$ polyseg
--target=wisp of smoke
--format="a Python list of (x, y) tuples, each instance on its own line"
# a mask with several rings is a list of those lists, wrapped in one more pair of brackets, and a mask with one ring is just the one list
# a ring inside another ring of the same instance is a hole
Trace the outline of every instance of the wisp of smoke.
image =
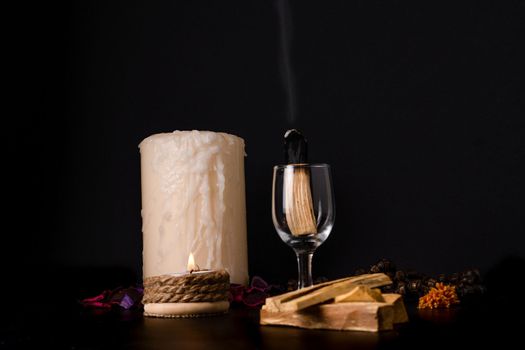
[(292, 37), (292, 20), (290, 6), (288, 0), (276, 0), (276, 4), (279, 22), (280, 43), (279, 52), (279, 59), (281, 75), (284, 90), (286, 97), (286, 113), (287, 119), (290, 124), (294, 123), (297, 115), (296, 95), (295, 86), (295, 78), (292, 70), (291, 61), (291, 51), (290, 53)]

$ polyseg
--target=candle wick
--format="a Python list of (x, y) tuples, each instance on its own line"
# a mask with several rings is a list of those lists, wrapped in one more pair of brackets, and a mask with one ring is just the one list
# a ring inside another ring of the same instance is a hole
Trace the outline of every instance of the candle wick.
[(194, 264), (195, 268), (191, 269), (189, 273), (192, 274), (193, 272), (197, 272), (200, 271), (200, 267), (196, 264), (195, 265)]

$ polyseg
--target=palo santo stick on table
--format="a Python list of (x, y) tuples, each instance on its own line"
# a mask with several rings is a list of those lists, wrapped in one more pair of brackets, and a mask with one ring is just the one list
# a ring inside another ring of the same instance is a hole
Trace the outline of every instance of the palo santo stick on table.
[(373, 289), (367, 286), (360, 285), (356, 287), (348, 293), (335, 297), (335, 303), (342, 302), (385, 302), (380, 290), (378, 289)]
[(293, 128), (285, 133), (285, 160), (287, 164), (293, 165), (284, 169), (284, 207), (287, 223), (292, 235), (297, 236), (315, 234), (317, 233), (317, 222), (315, 216), (310, 181), (310, 171), (308, 167), (300, 167), (307, 164), (307, 142), (303, 135)]
[(336, 280), (329, 281), (312, 286), (300, 289), (279, 295), (272, 297), (267, 298), (265, 302), (265, 306), (269, 308), (274, 310), (278, 310), (278, 305), (287, 300), (290, 300), (294, 298), (298, 298), (300, 296), (305, 295), (315, 290), (317, 290), (329, 285), (340, 282), (345, 281), (350, 279), (352, 277), (348, 277)]
[(393, 329), (394, 319), (394, 310), (392, 306), (386, 303), (368, 302), (347, 302), (338, 304), (325, 304), (319, 305), (297, 312), (290, 311), (273, 313), (266, 310), (261, 310), (260, 321), (260, 325), (270, 325), (293, 326), (303, 328), (316, 329), (352, 330), (374, 332)]
[(263, 309), (269, 312), (273, 312), (298, 311), (314, 305), (322, 303), (343, 294), (347, 293), (357, 286), (362, 285), (372, 288), (388, 285), (392, 283), (389, 277), (381, 272), (376, 274), (368, 274), (352, 277), (321, 286), (315, 286), (284, 294), (279, 296), (266, 299), (266, 303)]
[(384, 298), (386, 303), (392, 305), (394, 310), (394, 321), (393, 319), (394, 324), (408, 322), (408, 315), (406, 309), (404, 305), (403, 298), (400, 294), (389, 293), (383, 294), (383, 298)]

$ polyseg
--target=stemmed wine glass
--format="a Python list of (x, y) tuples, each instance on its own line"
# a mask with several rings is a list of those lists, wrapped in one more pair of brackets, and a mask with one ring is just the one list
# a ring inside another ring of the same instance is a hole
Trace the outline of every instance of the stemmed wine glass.
[(312, 259), (314, 251), (325, 241), (332, 229), (335, 219), (335, 205), (330, 166), (326, 164), (289, 164), (274, 166), (273, 172), (272, 207), (272, 216), (274, 225), (281, 239), (295, 251), (298, 264), (298, 289), (312, 285)]

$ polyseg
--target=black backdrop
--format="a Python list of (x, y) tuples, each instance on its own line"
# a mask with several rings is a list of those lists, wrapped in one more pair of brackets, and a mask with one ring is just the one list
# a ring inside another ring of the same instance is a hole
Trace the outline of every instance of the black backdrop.
[(523, 1), (435, 3), (374, 1), (292, 1), (289, 11), (293, 20), (290, 62), (296, 89), (296, 115), (288, 115), (287, 96), (283, 85), (279, 19), (274, 1), (79, 1), (71, 2), (26, 4), (14, 14), (17, 23), (10, 30), (9, 70), (16, 76), (10, 88), (16, 108), (9, 128), (5, 128), (6, 222), (14, 223), (14, 229), (4, 229), (4, 258), (16, 253), (16, 266), (9, 257), (5, 266), (9, 271), (74, 272), (82, 278), (91, 271), (120, 271), (140, 280), (141, 267), (140, 166), (138, 143), (152, 133), (197, 129), (230, 132), (246, 139), (246, 179), (250, 273), (278, 283), (295, 276), (296, 263), (291, 249), (281, 242), (273, 228), (270, 211), (272, 165), (282, 162), (282, 136), (289, 127), (300, 128), (310, 141), (310, 161), (331, 163), (335, 183), (337, 216), (333, 233), (314, 255), (314, 275), (338, 277), (387, 256), (400, 266), (429, 273), (450, 272), (476, 267), (489, 271), (505, 258), (525, 256), (525, 144), (524, 140), (525, 6)]

